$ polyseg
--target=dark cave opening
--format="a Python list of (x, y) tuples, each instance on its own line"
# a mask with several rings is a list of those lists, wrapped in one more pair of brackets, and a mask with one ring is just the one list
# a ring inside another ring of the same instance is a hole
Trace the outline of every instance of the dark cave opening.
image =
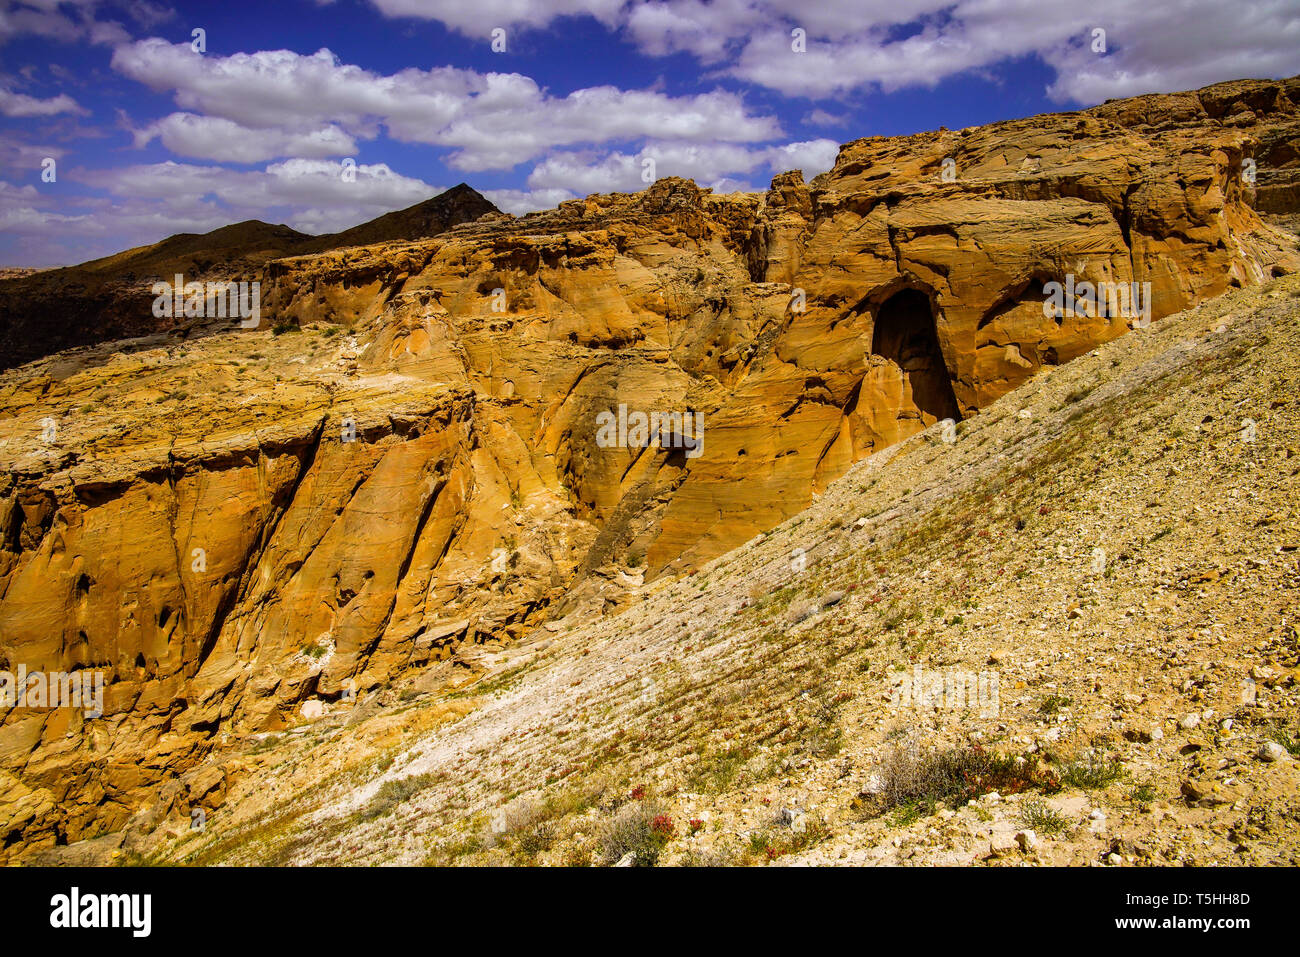
[(886, 300), (877, 310), (871, 351), (898, 364), (911, 386), (913, 400), (920, 411), (939, 420), (950, 418), (956, 421), (962, 418), (938, 340), (935, 321), (928, 296), (916, 289), (903, 289)]

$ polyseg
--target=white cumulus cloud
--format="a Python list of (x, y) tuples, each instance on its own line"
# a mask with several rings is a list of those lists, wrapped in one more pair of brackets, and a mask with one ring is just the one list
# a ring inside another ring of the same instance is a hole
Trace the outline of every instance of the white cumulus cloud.
[(287, 156), (308, 157), (346, 156), (356, 152), (357, 144), (354, 138), (333, 124), (307, 130), (260, 129), (245, 127), (230, 119), (177, 112), (153, 123), (135, 135), (135, 146), (141, 147), (157, 137), (170, 152), (180, 156), (228, 162), (251, 163)]
[(0, 88), (0, 114), (11, 117), (40, 117), (51, 116), (63, 113), (84, 113), (73, 98), (65, 94), (60, 94), (52, 98), (42, 99)]
[(151, 38), (116, 49), (112, 62), (114, 69), (156, 90), (172, 92), (179, 107), (200, 115), (223, 118), (248, 128), (291, 130), (332, 125), (352, 136), (372, 137), (380, 123), (397, 140), (452, 148), (449, 164), (464, 170), (506, 169), (532, 159), (553, 147), (654, 137), (702, 141), (721, 139), (737, 142), (763, 141), (781, 134), (775, 117), (751, 115), (738, 94), (720, 90), (684, 96), (603, 86), (577, 90), (561, 97), (551, 96), (532, 79), (519, 74), (487, 73), (458, 68), (408, 69), (387, 76), (342, 63), (328, 49), (306, 56), (285, 50), (218, 56), (196, 54), (188, 46)]

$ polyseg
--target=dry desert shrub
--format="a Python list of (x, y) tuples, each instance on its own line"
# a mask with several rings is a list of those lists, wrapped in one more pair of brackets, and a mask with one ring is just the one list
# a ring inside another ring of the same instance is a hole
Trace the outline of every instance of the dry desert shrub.
[(898, 746), (886, 756), (879, 773), (880, 795), (884, 810), (916, 808), (932, 808), (940, 801), (956, 807), (983, 794), (995, 791), (1006, 794), (1035, 790), (1054, 791), (1060, 787), (1054, 774), (1042, 771), (1024, 758), (1004, 756), (976, 746), (929, 751), (924, 751), (913, 745)]
[(665, 807), (652, 800), (641, 800), (624, 805), (603, 827), (597, 842), (600, 853), (607, 863), (618, 863), (631, 852), (633, 866), (654, 866), (673, 831), (673, 825)]

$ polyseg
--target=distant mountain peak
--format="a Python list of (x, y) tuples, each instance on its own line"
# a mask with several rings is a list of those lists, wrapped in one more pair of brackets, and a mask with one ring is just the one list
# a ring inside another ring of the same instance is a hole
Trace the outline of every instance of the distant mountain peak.
[(304, 246), (302, 253), (318, 252), (339, 247), (365, 245), (391, 241), (412, 241), (435, 236), (457, 225), (473, 221), (488, 213), (501, 212), (498, 208), (467, 183), (462, 182), (432, 197), (404, 209), (385, 214), (341, 232), (322, 236)]

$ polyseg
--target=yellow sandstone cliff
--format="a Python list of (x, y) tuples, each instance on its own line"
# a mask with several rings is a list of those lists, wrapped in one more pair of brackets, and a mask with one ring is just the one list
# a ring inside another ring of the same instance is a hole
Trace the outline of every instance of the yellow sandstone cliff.
[[(515, 637), (558, 612), (598, 615), (616, 611), (643, 578), (685, 572), (799, 512), (853, 463), (944, 418), (965, 419), (1045, 367), (1070, 361), (1145, 320), (1094, 309), (1044, 310), (1050, 283), (1149, 285), (1151, 320), (1298, 267), (1296, 240), (1258, 214), (1295, 215), (1300, 78), (1245, 82), (963, 130), (857, 140), (842, 147), (834, 168), (806, 184), (798, 171), (777, 176), (767, 194), (715, 195), (684, 179), (661, 180), (640, 194), (595, 195), (518, 219), (490, 210), (472, 222), (405, 218), (341, 235), (371, 245), (324, 248), (292, 235), (237, 264), (187, 259), (197, 272), (261, 282), (261, 329), (241, 331), (235, 323), (150, 323), (148, 257), (116, 272), (97, 309), (137, 309), (119, 328), (149, 334), (126, 342), (89, 343), (18, 366), (0, 376), (0, 668), (105, 670), (105, 716), (17, 707), (0, 713), (0, 825), (11, 848), (66, 842), (119, 828), (166, 783), (182, 779), (191, 799), (219, 800), (227, 782), (204, 758), (221, 737), (278, 729), (355, 700), (403, 671), (456, 655), (470, 642)], [(596, 415), (623, 405), (647, 412), (693, 411), (704, 418), (703, 455), (690, 458), (669, 443), (605, 449), (596, 442)], [(41, 303), (83, 295), (82, 286), (44, 274), (0, 281), (0, 325), (7, 340), (34, 326), (20, 301), (41, 278)]]

